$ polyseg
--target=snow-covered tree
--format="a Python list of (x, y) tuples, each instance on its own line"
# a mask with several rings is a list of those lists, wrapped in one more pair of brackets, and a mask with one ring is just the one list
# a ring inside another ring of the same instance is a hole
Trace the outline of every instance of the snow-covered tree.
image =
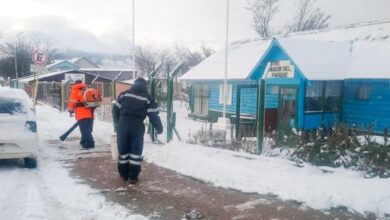
[(301, 0), (298, 5), (296, 13), (292, 21), (288, 26), (288, 32), (297, 32), (301, 31), (312, 30), (323, 29), (328, 27), (328, 22), (331, 17), (330, 15), (327, 15), (318, 8), (315, 8), (315, 4), (316, 0)]
[(278, 12), (279, 8), (277, 4), (279, 0), (248, 0), (248, 4), (247, 9), (252, 12), (253, 22), (253, 27), (258, 34), (262, 37), (268, 37), (272, 35), (272, 32), (270, 28), (270, 23), (276, 13)]

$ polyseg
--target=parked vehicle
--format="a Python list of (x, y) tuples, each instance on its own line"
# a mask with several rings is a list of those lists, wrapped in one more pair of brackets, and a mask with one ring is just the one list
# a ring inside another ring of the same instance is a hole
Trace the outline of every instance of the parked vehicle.
[(37, 126), (34, 106), (33, 103), (27, 94), (22, 90), (3, 87), (0, 86), (0, 159), (24, 159), (25, 166), (28, 168), (35, 168), (37, 165), (37, 157), (38, 143)]

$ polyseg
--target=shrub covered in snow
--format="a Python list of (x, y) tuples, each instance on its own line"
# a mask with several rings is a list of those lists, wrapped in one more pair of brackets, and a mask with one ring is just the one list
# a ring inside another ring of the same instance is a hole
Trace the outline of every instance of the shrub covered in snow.
[(384, 130), (383, 136), (374, 136), (372, 132), (363, 132), (353, 128), (347, 128), (343, 125), (339, 125), (331, 129), (320, 129), (310, 132), (280, 131), (273, 134), (273, 147), (282, 147), (284, 152), (289, 149), (289, 158), (298, 162), (308, 162), (318, 166), (345, 167), (360, 170), (365, 172), (367, 177), (373, 177), (377, 176), (385, 178), (390, 177), (390, 146), (388, 142), (388, 129)]

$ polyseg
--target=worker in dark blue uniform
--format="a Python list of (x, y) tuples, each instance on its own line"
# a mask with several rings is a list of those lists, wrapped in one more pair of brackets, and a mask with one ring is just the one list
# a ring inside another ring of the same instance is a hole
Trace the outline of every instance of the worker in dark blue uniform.
[(118, 150), (119, 154), (118, 167), (118, 172), (122, 179), (126, 181), (128, 180), (132, 184), (138, 183), (138, 176), (141, 171), (141, 164), (143, 160), (142, 154), (145, 129), (143, 122), (147, 116), (159, 135), (163, 132), (163, 128), (159, 115), (158, 117), (159, 112), (157, 108), (157, 104), (147, 91), (146, 81), (142, 78), (138, 78), (130, 89), (123, 92), (118, 96), (117, 100), (113, 102), (113, 115), (114, 125), (116, 126)]

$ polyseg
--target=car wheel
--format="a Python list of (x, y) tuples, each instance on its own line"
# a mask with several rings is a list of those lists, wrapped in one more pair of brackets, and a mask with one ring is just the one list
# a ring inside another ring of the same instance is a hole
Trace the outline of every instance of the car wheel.
[(35, 158), (24, 158), (25, 167), (28, 168), (33, 169), (31, 168), (36, 168), (37, 166), (37, 159)]

